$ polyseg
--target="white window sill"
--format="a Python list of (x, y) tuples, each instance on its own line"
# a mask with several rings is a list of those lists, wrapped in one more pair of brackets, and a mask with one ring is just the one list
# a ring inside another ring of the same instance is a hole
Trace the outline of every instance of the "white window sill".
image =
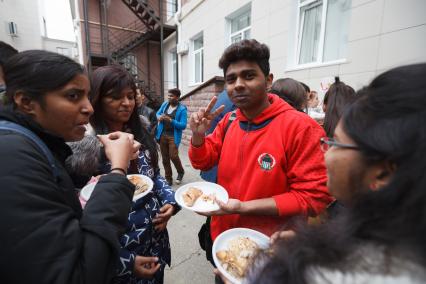
[(317, 68), (335, 65), (344, 63), (348, 63), (346, 59), (341, 59), (337, 60), (319, 63), (311, 63), (300, 65), (299, 65), (285, 69), (285, 72), (288, 72), (301, 70), (313, 68)]
[(195, 87), (200, 85), (204, 83), (205, 82), (200, 82), (196, 83), (192, 82), (193, 83), (189, 83), (188, 86), (189, 87)]

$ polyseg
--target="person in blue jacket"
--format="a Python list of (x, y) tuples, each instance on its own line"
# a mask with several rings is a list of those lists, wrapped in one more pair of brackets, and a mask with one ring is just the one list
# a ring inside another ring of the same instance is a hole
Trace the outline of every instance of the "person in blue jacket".
[(156, 133), (156, 138), (160, 145), (160, 149), (162, 156), (162, 160), (165, 171), (165, 177), (170, 186), (173, 184), (171, 161), (172, 161), (177, 171), (176, 183), (180, 184), (184, 175), (184, 170), (179, 157), (178, 149), (181, 139), (183, 130), (186, 128), (187, 122), (187, 107), (180, 103), (179, 100), (181, 93), (178, 88), (168, 90), (168, 101), (163, 103), (157, 113), (158, 122), (159, 122)]

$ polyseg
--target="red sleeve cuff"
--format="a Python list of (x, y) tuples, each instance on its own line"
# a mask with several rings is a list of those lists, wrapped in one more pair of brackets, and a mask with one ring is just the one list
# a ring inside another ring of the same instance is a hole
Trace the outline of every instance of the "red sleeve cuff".
[(192, 144), (192, 138), (189, 146), (188, 155), (190, 160), (193, 167), (199, 170), (203, 163), (203, 159), (206, 154), (206, 145), (205, 140), (203, 144), (197, 147)]
[(302, 215), (306, 215), (306, 213), (301, 206), (298, 200), (294, 194), (288, 192), (286, 193), (274, 196), (273, 197), (275, 201), (279, 214), (279, 216), (287, 216)]

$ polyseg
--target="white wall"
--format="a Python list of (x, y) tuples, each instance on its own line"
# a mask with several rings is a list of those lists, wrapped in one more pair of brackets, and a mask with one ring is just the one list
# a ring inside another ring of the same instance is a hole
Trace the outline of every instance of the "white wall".
[(53, 52), (58, 52), (56, 48), (64, 48), (68, 49), (69, 53), (67, 56), (71, 58), (76, 61), (79, 61), (79, 57), (78, 48), (76, 43), (71, 41), (66, 41), (54, 39), (43, 37), (42, 40), (43, 40), (43, 44), (42, 49), (45, 50)]
[[(51, 21), (51, 24), (63, 25), (68, 30), (63, 32), (69, 34), (69, 29), (71, 29), (71, 37), (66, 37), (73, 39), (74, 37), (72, 34), (73, 24), (70, 17), (63, 21), (50, 17), (46, 13), (46, 9), (45, 0), (0, 0), (0, 40), (5, 42), (11, 45), (19, 51), (31, 49), (42, 49), (56, 52), (58, 47), (67, 48), (71, 48), (71, 58), (78, 61), (79, 52), (76, 43), (73, 41), (62, 40), (44, 36), (42, 17), (44, 15), (47, 21)], [(13, 37), (9, 35), (8, 22), (13, 22), (17, 23), (18, 37)], [(64, 5), (61, 12), (70, 12), (69, 1), (62, 1)]]
[(313, 68), (286, 73), (286, 75), (304, 81), (310, 85), (318, 88), (321, 79), (328, 76), (340, 75), (341, 80), (357, 89), (367, 84), (372, 78), (386, 70), (395, 66), (419, 62), (426, 62), (426, 1), (422, 0), (352, 0), (352, 5), (347, 57), (345, 63), (324, 67)]
[[(20, 51), (30, 49), (38, 49), (42, 48), (42, 43), (39, 18), (38, 1), (18, 0), (0, 0), (0, 40), (5, 42), (11, 45)], [(18, 37), (12, 37), (9, 35), (7, 23), (11, 21), (17, 23), (18, 33)]]
[[(290, 77), (303, 81), (318, 91), (320, 87), (320, 82), (329, 77), (339, 75), (342, 80), (357, 89), (368, 83), (373, 77), (386, 70), (395, 66), (417, 62), (426, 62), (426, 0), (352, 0), (352, 6), (349, 27), (349, 36), (346, 59), (344, 63), (300, 69), (294, 68), (294, 47), (296, 27), (297, 0), (251, 0), (251, 37), (269, 45), (271, 52), (270, 65), (275, 78)], [(203, 31), (204, 37), (204, 81), (216, 75), (223, 75), (217, 65), (220, 57), (226, 47), (226, 22), (225, 17), (250, 2), (246, 0), (192, 0), (182, 7), (181, 23), (181, 39), (188, 42), (194, 36)], [(191, 69), (189, 54), (182, 57), (180, 77), (183, 84), (181, 88), (184, 94), (196, 87), (190, 85), (190, 75)]]

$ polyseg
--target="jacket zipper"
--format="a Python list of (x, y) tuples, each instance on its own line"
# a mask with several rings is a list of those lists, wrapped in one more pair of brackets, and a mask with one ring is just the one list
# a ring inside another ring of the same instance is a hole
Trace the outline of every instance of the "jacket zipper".
[[(247, 129), (242, 139), (242, 142), (240, 147), (239, 164), (239, 172), (242, 173), (244, 157), (244, 145), (247, 138), (248, 137), (251, 126), (250, 122), (248, 122)], [(240, 201), (240, 189), (242, 185), (242, 174), (240, 174), (239, 177), (239, 185), (237, 189), (237, 197)]]

